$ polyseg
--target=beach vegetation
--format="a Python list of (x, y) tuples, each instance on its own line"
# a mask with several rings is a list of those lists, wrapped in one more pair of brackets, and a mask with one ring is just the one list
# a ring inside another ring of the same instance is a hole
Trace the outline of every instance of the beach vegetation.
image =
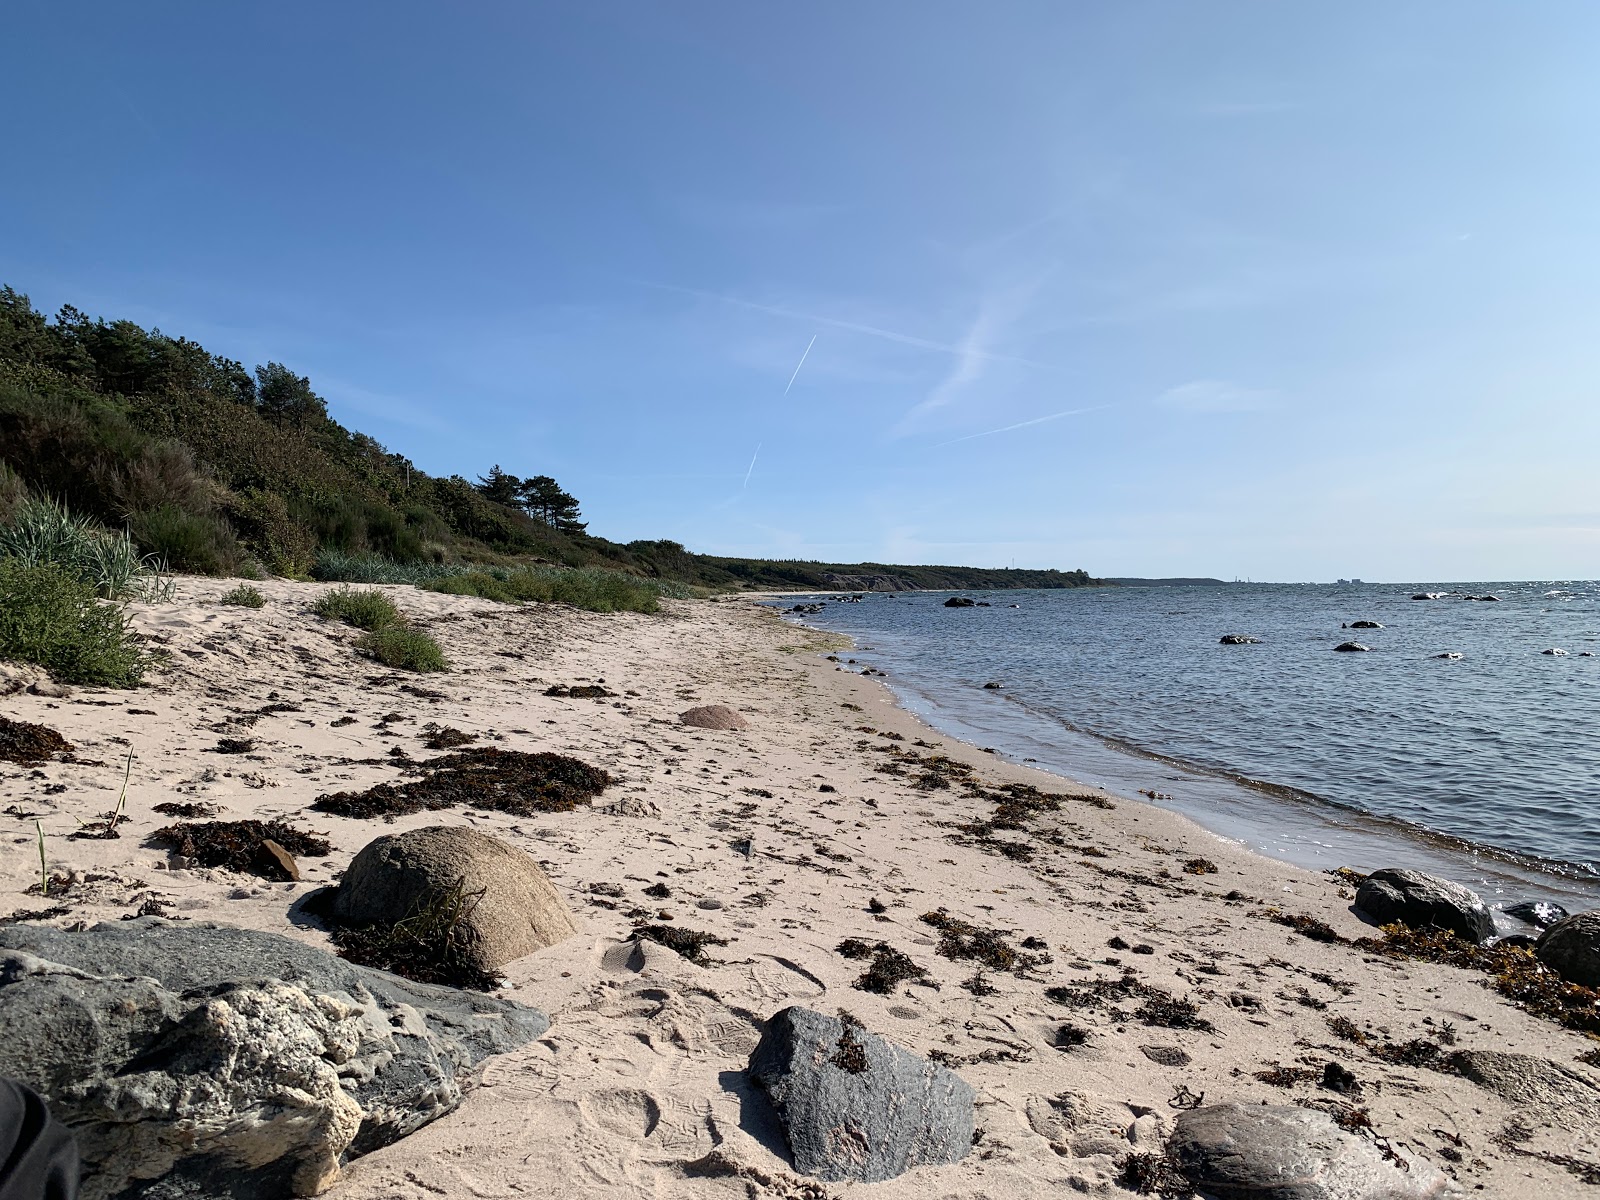
[(147, 663), (125, 611), (119, 604), (102, 599), (96, 586), (77, 572), (54, 562), (31, 564), (16, 557), (0, 559), (0, 657), (41, 665), (55, 678), (65, 682), (130, 688), (139, 682)]
[(352, 588), (345, 586), (323, 593), (310, 607), (316, 615), (369, 631), (402, 624), (403, 618), (399, 610), (388, 596), (377, 590)]
[(496, 573), (477, 571), (436, 579), (421, 585), (429, 590), (456, 595), (469, 595), (508, 603), (531, 602), (568, 604), (585, 610), (605, 613), (627, 611), (650, 613), (658, 611), (662, 588), (654, 582), (620, 572), (597, 569), (554, 569), (530, 567)]
[(222, 595), (219, 602), (224, 605), (259, 609), (265, 606), (266, 601), (264, 595), (256, 588), (248, 584), (240, 584)]
[(395, 669), (419, 672), (438, 672), (448, 670), (448, 664), (438, 642), (427, 633), (405, 624), (390, 624), (373, 630), (363, 635), (356, 643), (357, 650), (367, 654), (383, 665)]

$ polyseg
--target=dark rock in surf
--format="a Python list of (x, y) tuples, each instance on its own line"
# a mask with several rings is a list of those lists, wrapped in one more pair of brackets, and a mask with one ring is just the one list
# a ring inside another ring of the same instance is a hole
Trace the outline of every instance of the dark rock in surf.
[(1540, 937), (1535, 951), (1540, 961), (1555, 971), (1566, 981), (1588, 987), (1600, 987), (1600, 911), (1590, 911), (1569, 916), (1546, 929)]
[(798, 1171), (824, 1181), (876, 1182), (891, 1179), (916, 1166), (948, 1164), (961, 1160), (972, 1149), (975, 1115), (973, 1089), (956, 1074), (872, 1034), (851, 1018), (844, 1020), (792, 1006), (773, 1015), (749, 1061), (748, 1077), (765, 1091), (783, 1127)]
[(975, 607), (977, 603), (973, 600), (965, 597), (951, 597), (944, 602), (944, 607), (954, 608)]
[(984, 684), (983, 687), (986, 690), (999, 690), (1003, 687), (1001, 683), (995, 681), (991, 681)]
[(1380, 623), (1369, 620), (1358, 620), (1349, 623), (1348, 628), (1353, 629), (1382, 629), (1385, 627)]
[(1477, 894), (1459, 884), (1423, 872), (1407, 869), (1386, 868), (1372, 873), (1362, 884), (1355, 898), (1354, 908), (1380, 925), (1399, 923), (1418, 930), (1434, 928), (1448, 930), (1469, 941), (1479, 944), (1495, 934), (1491, 912)]
[(388, 1145), (457, 1108), (481, 1061), (528, 1043), (549, 1028), (544, 1013), (507, 1000), (409, 981), (350, 963), (284, 936), (199, 922), (180, 924), (146, 917), (106, 922), (79, 933), (28, 924), (0, 929), (0, 1074), (22, 1080), (46, 1098), (56, 1116), (73, 1127), (85, 1166), (84, 1195), (119, 1200), (263, 1200), (316, 1194), (337, 1179), (343, 1161)]
[(1570, 915), (1564, 907), (1554, 902), (1541, 900), (1521, 902), (1504, 908), (1506, 915), (1542, 928), (1547, 928), (1565, 919)]
[(1261, 639), (1249, 635), (1237, 634), (1222, 635), (1219, 641), (1221, 645), (1260, 644)]
[(1465, 657), (1461, 652), (1455, 652), (1445, 652), (1432, 656), (1434, 659), (1449, 660), (1459, 660)]
[(1334, 650), (1340, 652), (1367, 652), (1372, 648), (1358, 642), (1352, 641), (1347, 641), (1334, 647)]
[(1422, 1200), (1447, 1194), (1447, 1180), (1435, 1167), (1413, 1154), (1384, 1153), (1371, 1140), (1340, 1128), (1327, 1113), (1289, 1105), (1248, 1105), (1225, 1103), (1183, 1112), (1177, 1118), (1168, 1151), (1178, 1171), (1197, 1192), (1214, 1200), (1408, 1200)]
[(1412, 600), (1417, 601), (1438, 600), (1446, 597), (1447, 593), (1440, 592), (1417, 593), (1411, 596)]
[(1568, 656), (1568, 651), (1561, 648), (1548, 648), (1540, 652), (1542, 655), (1562, 657)]

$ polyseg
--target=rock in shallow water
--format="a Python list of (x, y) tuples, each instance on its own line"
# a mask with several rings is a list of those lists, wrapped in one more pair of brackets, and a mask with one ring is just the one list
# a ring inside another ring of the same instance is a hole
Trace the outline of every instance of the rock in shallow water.
[(914, 1166), (956, 1163), (971, 1150), (975, 1119), (973, 1089), (956, 1074), (888, 1042), (858, 1024), (792, 1006), (773, 1015), (749, 1061), (748, 1075), (765, 1090), (784, 1128), (797, 1171), (825, 1181), (877, 1182), (897, 1177)]
[(1535, 951), (1539, 959), (1567, 981), (1589, 987), (1600, 987), (1600, 911), (1590, 911), (1569, 916), (1546, 929), (1540, 937)]
[(1356, 895), (1355, 908), (1381, 925), (1398, 922), (1414, 929), (1436, 928), (1449, 930), (1475, 943), (1480, 943), (1495, 933), (1493, 919), (1486, 905), (1476, 893), (1458, 884), (1423, 872), (1407, 869), (1386, 868), (1374, 872), (1363, 882)]
[(1239, 634), (1226, 634), (1219, 639), (1220, 644), (1227, 645), (1260, 644), (1261, 639), (1249, 635)]
[(76, 1132), (85, 1165), (84, 1200), (264, 1200), (315, 1194), (332, 1184), (345, 1160), (391, 1143), (456, 1108), (481, 1060), (525, 1044), (549, 1028), (544, 1013), (510, 1001), (416, 983), (361, 967), (282, 936), (206, 923), (178, 924), (148, 917), (102, 924), (78, 933), (27, 924), (0, 929), (0, 1074), (20, 1079), (46, 1097), (54, 1113)]
[(1365, 652), (1370, 651), (1370, 647), (1355, 641), (1347, 641), (1334, 647), (1334, 650), (1340, 652)]
[(1564, 907), (1554, 902), (1542, 901), (1526, 901), (1507, 906), (1504, 910), (1507, 915), (1543, 928), (1553, 925), (1570, 915)]
[(1421, 1200), (1446, 1195), (1447, 1180), (1435, 1167), (1411, 1153), (1404, 1154), (1404, 1166), (1386, 1158), (1369, 1140), (1340, 1129), (1326, 1113), (1292, 1106), (1227, 1103), (1188, 1111), (1178, 1116), (1169, 1149), (1179, 1170), (1195, 1190), (1215, 1200)]

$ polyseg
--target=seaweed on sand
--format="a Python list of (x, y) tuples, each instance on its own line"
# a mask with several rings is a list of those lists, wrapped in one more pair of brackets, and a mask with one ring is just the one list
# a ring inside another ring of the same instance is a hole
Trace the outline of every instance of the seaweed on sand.
[(150, 834), (150, 842), (192, 859), (204, 867), (225, 868), (283, 881), (288, 876), (263, 844), (270, 840), (295, 857), (325, 857), (332, 847), (326, 838), (293, 827), (282, 821), (239, 820), (235, 821), (206, 821), (172, 824)]
[(703, 966), (712, 965), (705, 955), (706, 946), (727, 946), (730, 940), (710, 933), (669, 925), (652, 924), (635, 926), (631, 936), (636, 940), (649, 940), (665, 946), (691, 962)]
[(320, 796), (311, 806), (314, 810), (352, 818), (393, 817), (463, 805), (520, 816), (571, 811), (591, 800), (614, 781), (608, 773), (572, 757), (546, 752), (530, 753), (492, 748), (474, 748), (413, 764), (412, 769), (426, 772), (422, 778), (401, 784), (382, 783), (361, 792), (343, 792)]
[(70, 753), (75, 748), (56, 731), (46, 726), (0, 717), (0, 760), (23, 764), (33, 764), (45, 762), (57, 754)]
[[(354, 963), (385, 970), (419, 982), (490, 991), (502, 981), (498, 973), (483, 968), (474, 952), (477, 933), (467, 921), (484, 894), (483, 890), (468, 892), (460, 879), (450, 886), (425, 892), (401, 921), (360, 926), (334, 926), (330, 937), (341, 956)], [(319, 905), (319, 912), (326, 912), (328, 905)]]
[(885, 942), (851, 938), (843, 941), (836, 948), (837, 952), (847, 958), (859, 960), (871, 959), (870, 965), (852, 986), (860, 990), (888, 996), (903, 982), (929, 982), (926, 970), (918, 965), (904, 953), (895, 949)]
[(477, 741), (477, 735), (449, 726), (441, 726), (434, 722), (427, 722), (421, 730), (426, 748), (433, 750), (455, 749)]
[(594, 699), (613, 698), (617, 694), (604, 687), (597, 685), (574, 685), (570, 686), (554, 685), (545, 690), (544, 695), (551, 697), (581, 699), (585, 698)]
[(982, 928), (952, 916), (941, 907), (934, 912), (923, 914), (919, 920), (940, 930), (938, 953), (953, 960), (974, 960), (993, 970), (1022, 973), (1052, 961), (1048, 953), (1025, 953), (1011, 946), (998, 931)]
[(153, 811), (165, 815), (187, 819), (215, 817), (221, 810), (219, 805), (208, 802), (163, 802), (153, 806)]

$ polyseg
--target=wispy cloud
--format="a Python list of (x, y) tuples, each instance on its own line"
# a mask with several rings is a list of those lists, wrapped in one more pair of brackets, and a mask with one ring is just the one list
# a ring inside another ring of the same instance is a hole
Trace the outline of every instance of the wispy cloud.
[(959, 437), (935, 444), (932, 448), (938, 448), (974, 439), (981, 438), (1054, 421), (1066, 417), (1104, 410), (1116, 406), (1116, 402), (1066, 410), (988, 430)]
[(985, 361), (1004, 362), (1043, 369), (1053, 369), (1047, 364), (1014, 356), (989, 352), (969, 346), (970, 335), (960, 344), (952, 344), (907, 334), (867, 324), (750, 301), (740, 298), (677, 285), (641, 280), (644, 286), (721, 303), (751, 311), (828, 326), (919, 348), (965, 357), (974, 357)]
[(1248, 388), (1223, 380), (1194, 380), (1169, 389), (1156, 398), (1157, 404), (1168, 409), (1198, 413), (1243, 412), (1268, 410), (1276, 406), (1278, 394), (1272, 390)]

